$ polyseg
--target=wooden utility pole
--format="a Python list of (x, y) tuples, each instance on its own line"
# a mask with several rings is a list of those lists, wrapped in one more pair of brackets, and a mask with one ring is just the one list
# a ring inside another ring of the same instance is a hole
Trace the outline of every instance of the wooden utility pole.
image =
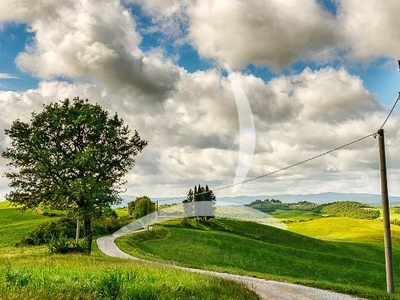
[(155, 219), (155, 224), (158, 225), (158, 199), (156, 202), (156, 206), (155, 211), (156, 209), (155, 214), (156, 212)]
[(80, 234), (80, 225), (79, 220), (77, 217), (76, 230), (76, 236), (75, 240), (77, 244), (79, 242)]
[(146, 217), (147, 221), (147, 231), (149, 231), (149, 210), (150, 200), (148, 200), (147, 203), (147, 213)]
[(384, 134), (384, 130), (380, 129), (377, 133), (378, 133), (379, 146), (380, 164), (381, 190), (382, 207), (383, 215), (384, 238), (385, 256), (386, 271), (387, 293), (394, 293), (395, 289), (394, 280), (394, 275), (392, 257), (392, 247), (391, 236), (390, 221), (389, 208), (388, 191), (387, 182), (386, 159), (385, 151)]

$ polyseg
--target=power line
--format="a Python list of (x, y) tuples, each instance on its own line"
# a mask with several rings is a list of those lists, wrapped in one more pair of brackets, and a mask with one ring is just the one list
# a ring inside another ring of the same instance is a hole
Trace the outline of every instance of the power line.
[[(374, 132), (365, 136), (352, 141), (335, 148), (319, 154), (298, 162), (265, 174), (248, 179), (240, 182), (227, 185), (211, 190), (214, 191), (219, 191), (250, 182), (276, 174), (292, 168), (303, 164), (319, 158), (334, 152), (338, 150), (342, 149), (359, 142), (370, 137), (376, 137), (377, 133), (378, 132)], [(400, 91), (398, 96), (386, 118), (380, 128), (381, 129), (383, 128), (389, 119), (395, 108), (400, 99)], [(163, 201), (173, 201), (177, 200), (186, 199), (186, 197), (180, 197), (178, 198), (174, 198), (166, 200), (160, 200)], [(199, 195), (204, 194), (203, 192)]]
[(388, 120), (394, 110), (395, 107), (400, 99), (400, 92), (397, 98), (392, 107), (392, 108), (389, 113), (385, 120), (380, 128), (381, 129), (382, 129)]
[(304, 160), (298, 162), (287, 166), (282, 168), (262, 175), (245, 180), (241, 182), (235, 183), (218, 188), (213, 190), (213, 191), (217, 191), (229, 188), (235, 186), (250, 182), (255, 180), (267, 177), (275, 174), (292, 168), (303, 164), (311, 161), (339, 150), (359, 142), (369, 137), (375, 136), (376, 132), (373, 133), (365, 136), (361, 138), (357, 139), (345, 144), (325, 152), (319, 154)]
[[(265, 174), (248, 179), (240, 182), (227, 185), (214, 189), (212, 189), (213, 192), (222, 190), (247, 183), (256, 180), (270, 176), (284, 171), (303, 164), (311, 161), (334, 152), (338, 150), (342, 149), (359, 142), (363, 140), (376, 135), (376, 132), (375, 132), (365, 136), (352, 141), (335, 148), (330, 150), (311, 157), (307, 159), (298, 162)], [(177, 200), (186, 199), (186, 197), (178, 197), (180, 198), (175, 198), (164, 200), (162, 201), (173, 201)], [(202, 194), (201, 192), (199, 195)]]

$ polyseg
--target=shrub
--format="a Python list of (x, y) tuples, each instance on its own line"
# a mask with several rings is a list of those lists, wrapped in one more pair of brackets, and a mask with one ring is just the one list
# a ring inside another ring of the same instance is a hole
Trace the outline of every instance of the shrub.
[(123, 218), (106, 217), (96, 220), (94, 220), (92, 226), (92, 230), (94, 235), (100, 235), (109, 234), (113, 233), (122, 227), (126, 225), (132, 221), (127, 218)]
[(27, 236), (23, 237), (21, 241), (16, 245), (37, 245), (46, 244), (50, 240), (61, 236), (65, 236), (71, 238), (75, 237), (76, 221), (68, 218), (61, 218), (60, 220), (47, 223), (41, 225), (36, 229), (27, 234)]
[(69, 252), (71, 248), (70, 247), (72, 244), (70, 240), (67, 236), (61, 236), (63, 235), (56, 237), (52, 237), (49, 241), (47, 245), (50, 253), (57, 254), (65, 254)]

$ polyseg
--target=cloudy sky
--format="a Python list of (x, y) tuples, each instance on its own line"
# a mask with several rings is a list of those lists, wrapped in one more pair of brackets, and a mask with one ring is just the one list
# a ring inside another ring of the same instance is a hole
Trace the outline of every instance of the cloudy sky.
[[(136, 165), (127, 177), (127, 194), (157, 197), (185, 195), (189, 187), (199, 183), (216, 188), (270, 172), (336, 147), (376, 131), (381, 125), (400, 90), (400, 75), (397, 69), (397, 61), (400, 57), (400, 0), (352, 0), (40, 0), (1, 0), (0, 19), (0, 149), (4, 150), (8, 143), (3, 131), (17, 118), (28, 121), (31, 111), (40, 111), (43, 104), (77, 96), (98, 103), (111, 112), (116, 112), (149, 143), (137, 158)], [(346, 149), (284, 172), (231, 189), (218, 192), (216, 196), (243, 195), (263, 195), (285, 193), (353, 192), (379, 193), (379, 181), (377, 140), (371, 137)], [(399, 118), (396, 112), (385, 126), (386, 131), (390, 194), (400, 195), (400, 145)], [(4, 177), (0, 179), (1, 194), (8, 192), (7, 181)], [(0, 173), (7, 170), (6, 161), (0, 158)]]

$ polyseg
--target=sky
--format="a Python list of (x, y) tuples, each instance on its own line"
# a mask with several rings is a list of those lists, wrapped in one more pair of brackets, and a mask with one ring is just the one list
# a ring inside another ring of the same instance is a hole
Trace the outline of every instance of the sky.
[[(399, 1), (308, 0), (34, 0), (2, 0), (0, 14), (0, 151), (6, 149), (10, 142), (3, 132), (17, 119), (29, 121), (31, 111), (41, 112), (43, 105), (66, 98), (85, 98), (122, 117), (132, 130), (136, 129), (149, 144), (136, 159), (136, 164), (127, 176), (126, 193), (130, 195), (157, 197), (181, 197), (195, 184), (208, 185), (214, 189), (268, 173), (313, 156), (377, 131), (386, 117), (400, 90), (400, 75), (397, 64), (400, 54), (400, 36)], [(217, 192), (216, 196), (298, 194), (329, 192), (380, 193), (378, 150), (377, 140), (371, 137), (347, 148), (278, 174)], [(400, 144), (398, 107), (385, 126), (390, 195), (400, 195)], [(1, 198), (9, 191), (7, 179), (3, 176), (0, 180)], [(0, 171), (3, 175), (8, 169), (6, 160), (0, 157)]]

